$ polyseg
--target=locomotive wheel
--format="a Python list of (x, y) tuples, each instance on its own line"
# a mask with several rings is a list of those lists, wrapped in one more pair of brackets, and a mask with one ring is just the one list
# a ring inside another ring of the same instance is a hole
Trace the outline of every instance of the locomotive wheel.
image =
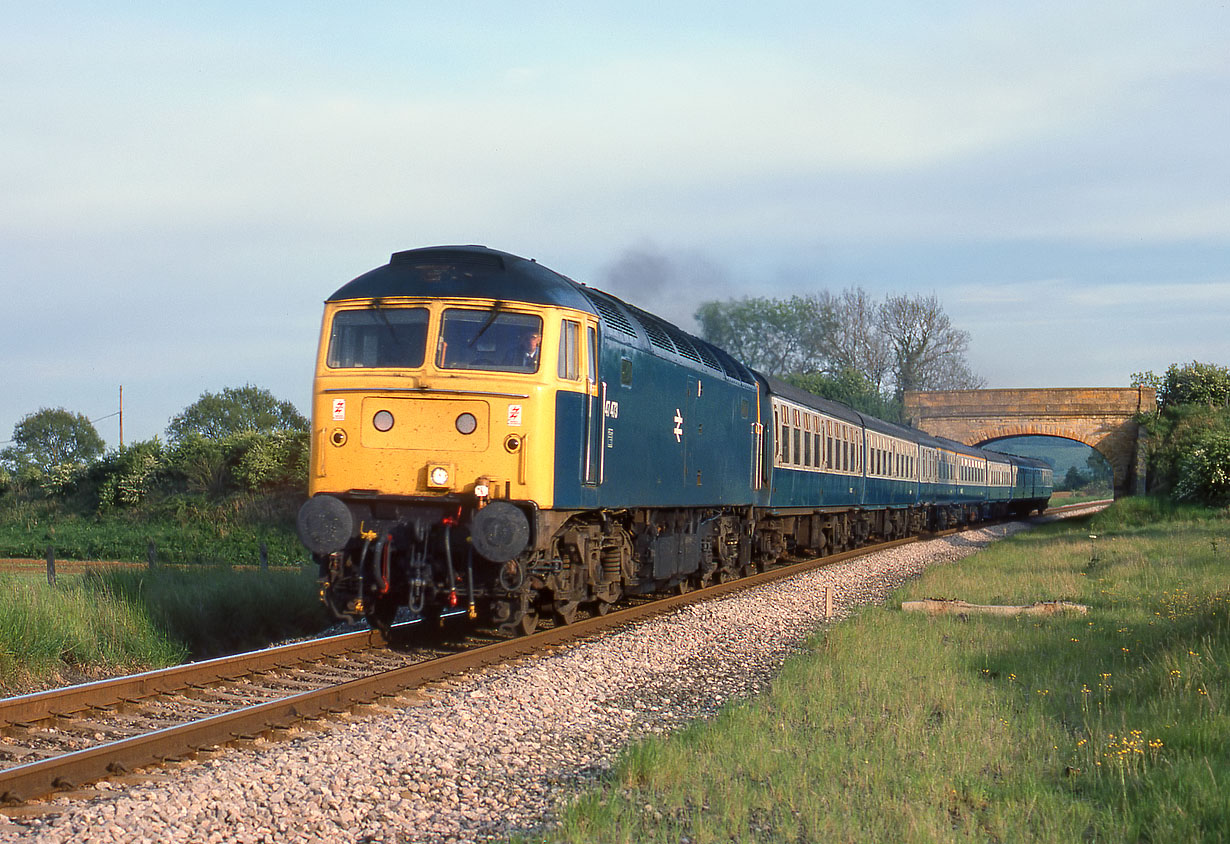
[(568, 601), (558, 600), (554, 602), (554, 610), (560, 622), (564, 625), (571, 625), (575, 620), (580, 602), (573, 600)]
[(531, 635), (537, 630), (539, 619), (538, 611), (534, 609), (529, 609), (524, 612), (516, 625), (518, 631), (523, 635)]

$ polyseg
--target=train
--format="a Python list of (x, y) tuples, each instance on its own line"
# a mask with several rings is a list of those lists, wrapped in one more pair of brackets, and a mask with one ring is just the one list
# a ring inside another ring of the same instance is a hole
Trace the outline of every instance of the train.
[(748, 575), (789, 555), (826, 555), (868, 543), (1046, 510), (1053, 485), (1052, 468), (1040, 461), (971, 447), (869, 416), (754, 370), (717, 347), (600, 289), (573, 280), (530, 259), (480, 246), (442, 246), (395, 252), (388, 262), (344, 284), (325, 301), (313, 385), (308, 498), (297, 515), (297, 531), (319, 568), (321, 599), (337, 617), (387, 630), (402, 611), (427, 620), (462, 614), (515, 635), (530, 634), (547, 617), (570, 624), (580, 610), (604, 614), (624, 596), (687, 590)]

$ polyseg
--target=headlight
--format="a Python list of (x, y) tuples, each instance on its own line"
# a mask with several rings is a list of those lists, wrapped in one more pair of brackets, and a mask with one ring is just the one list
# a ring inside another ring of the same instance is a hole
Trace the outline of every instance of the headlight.
[(430, 471), (430, 481), (432, 485), (442, 487), (448, 485), (450, 480), (448, 468), (441, 466), (435, 466)]

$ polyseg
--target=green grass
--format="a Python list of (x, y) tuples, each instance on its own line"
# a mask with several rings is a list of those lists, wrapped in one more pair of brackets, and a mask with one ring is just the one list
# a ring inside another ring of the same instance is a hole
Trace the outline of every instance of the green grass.
[(274, 641), (313, 634), (332, 623), (318, 596), (315, 566), (301, 569), (238, 570), (217, 566), (155, 569), (101, 568), (87, 573), (102, 593), (115, 595), (150, 619), (155, 627), (186, 647), (191, 658), (198, 659), (262, 647)]
[[(147, 563), (149, 542), (155, 543), (157, 567), (123, 568), (99, 566), (77, 575), (61, 573), (56, 587), (48, 587), (42, 575), (6, 576), (0, 581), (0, 694), (148, 668), (260, 647), (280, 639), (313, 634), (330, 624), (316, 592), (315, 567), (297, 564), (309, 556), (294, 534), (294, 515), (300, 495), (237, 495), (221, 500), (178, 494), (145, 504), (139, 509), (89, 514), (57, 501), (0, 500), (0, 557), (43, 558), (50, 544), (58, 560), (97, 560)], [(258, 566), (262, 541), (267, 546), (269, 570), (239, 569), (231, 566)]]
[(58, 576), (56, 586), (49, 586), (42, 575), (0, 575), (0, 694), (7, 695), (38, 688), (167, 665), (261, 647), (277, 640), (316, 633), (330, 623), (317, 596), (314, 571), (294, 569), (236, 570), (214, 566), (155, 569), (107, 568), (87, 569), (84, 574)]
[[(1146, 499), (1124, 501), (1091, 519), (1070, 520), (1019, 535), (959, 564), (937, 567), (895, 595), (886, 607), (872, 607), (814, 637), (806, 652), (790, 660), (768, 693), (668, 738), (647, 739), (626, 750), (606, 784), (576, 801), (547, 840), (611, 842), (842, 841), (1224, 841), (1230, 834), (1230, 719), (1224, 698), (1230, 687), (1230, 520), (1226, 512), (1181, 508)], [(899, 601), (923, 597), (961, 598), (976, 603), (1023, 603), (1060, 599), (1088, 604), (1088, 616), (932, 618), (898, 611)]]
[(5, 695), (64, 682), (88, 679), (105, 674), (174, 664), (185, 659), (188, 649), (159, 631), (151, 620), (119, 597), (98, 588), (81, 575), (59, 577), (56, 587), (49, 586), (44, 579), (15, 575), (0, 575), (0, 693)]

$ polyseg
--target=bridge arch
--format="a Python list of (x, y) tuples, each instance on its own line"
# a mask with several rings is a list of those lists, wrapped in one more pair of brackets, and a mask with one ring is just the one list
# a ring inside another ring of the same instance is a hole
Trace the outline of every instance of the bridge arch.
[(906, 414), (911, 425), (932, 434), (974, 446), (1016, 436), (1052, 436), (1084, 443), (1099, 452), (1113, 468), (1115, 498), (1144, 490), (1144, 457), (1137, 414), (1157, 408), (1153, 389), (1143, 388), (1077, 388), (943, 391), (912, 391), (905, 394)]

